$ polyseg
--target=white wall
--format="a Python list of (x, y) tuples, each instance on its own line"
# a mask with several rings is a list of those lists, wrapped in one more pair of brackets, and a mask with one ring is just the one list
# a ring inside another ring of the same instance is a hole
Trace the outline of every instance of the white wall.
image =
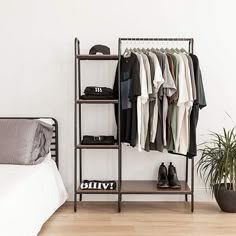
[[(117, 53), (117, 37), (195, 37), (195, 52), (199, 57), (202, 70), (208, 105), (201, 113), (198, 129), (198, 142), (203, 141), (210, 130), (218, 131), (223, 126), (231, 127), (233, 122), (225, 115), (226, 110), (235, 119), (236, 115), (235, 104), (235, 88), (236, 84), (235, 71), (235, 62), (236, 48), (234, 44), (236, 39), (235, 20), (235, 1), (207, 0), (192, 1), (186, 0), (173, 1), (169, 0), (141, 1), (77, 0), (43, 0), (39, 1), (27, 0), (10, 0), (6, 1), (0, 0), (0, 116), (52, 116), (58, 118), (60, 130), (60, 170), (68, 190), (72, 193), (73, 185), (73, 98), (74, 87), (73, 42), (75, 35), (80, 39), (82, 53), (87, 53), (92, 45), (100, 43), (108, 45), (113, 53)], [(156, 178), (158, 164), (164, 160), (167, 164), (171, 159), (177, 167), (180, 179), (184, 176), (184, 158), (155, 152), (149, 153), (140, 153), (135, 149), (125, 147), (123, 151), (123, 177), (127, 179), (145, 179)], [(116, 168), (117, 159), (115, 151), (85, 151), (85, 178), (113, 178), (117, 177)], [(103, 111), (100, 115), (99, 108), (92, 105), (85, 108), (85, 115), (83, 119), (86, 123), (83, 128), (89, 133), (99, 134), (101, 132), (108, 134), (114, 131), (114, 123), (113, 108), (108, 106), (100, 106)], [(108, 85), (112, 87), (115, 65), (102, 64), (91, 62), (91, 67), (82, 67), (83, 74), (86, 80), (84, 86), (91, 84), (96, 81), (98, 85)], [(196, 196), (199, 201), (208, 199), (204, 189), (204, 184), (196, 178)], [(114, 199), (112, 196), (100, 196), (95, 199)], [(142, 199), (151, 197), (139, 196), (132, 199)], [(86, 198), (95, 200), (94, 195)]]

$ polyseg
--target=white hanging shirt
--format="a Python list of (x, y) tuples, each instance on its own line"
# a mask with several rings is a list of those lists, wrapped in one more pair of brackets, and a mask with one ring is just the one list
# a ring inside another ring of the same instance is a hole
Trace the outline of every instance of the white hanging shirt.
[(192, 107), (194, 98), (193, 97), (193, 90), (190, 70), (189, 66), (189, 62), (187, 57), (184, 53), (180, 53), (180, 56), (182, 56), (185, 66), (185, 76), (188, 94), (188, 103), (186, 104), (186, 108), (185, 115), (183, 121), (180, 137), (185, 137), (185, 141), (183, 144), (181, 141), (179, 148), (179, 153), (186, 154), (187, 154), (189, 148), (190, 132), (190, 114)]
[[(175, 151), (176, 153), (180, 153), (179, 149), (183, 150), (185, 146), (186, 149), (188, 145), (188, 137), (186, 133), (186, 123), (184, 122), (186, 107), (188, 103), (188, 93), (185, 76), (185, 67), (184, 62), (182, 58), (179, 54), (175, 53), (174, 54), (177, 60), (179, 66), (178, 79), (178, 89), (179, 95), (176, 109), (177, 111), (176, 131), (175, 146)], [(186, 153), (181, 153), (184, 154)]]
[[(141, 148), (144, 149), (145, 149), (145, 145), (148, 131), (149, 119), (149, 100), (144, 104), (142, 104), (142, 116), (141, 133)], [(152, 87), (151, 74), (149, 60), (147, 56), (143, 53), (139, 54), (142, 56), (143, 61), (146, 75), (147, 83), (147, 89), (148, 95), (152, 94)]]
[(142, 130), (142, 115), (143, 117), (142, 105), (147, 103), (148, 101), (148, 100), (147, 81), (145, 69), (143, 60), (141, 54), (137, 53), (135, 53), (138, 59), (140, 66), (140, 78), (141, 92), (141, 96), (138, 96), (137, 99), (137, 146), (139, 151), (141, 151), (141, 136), (143, 131)]
[(180, 55), (182, 58), (184, 62), (185, 68), (185, 76), (187, 88), (188, 94), (188, 102), (189, 108), (191, 108), (193, 104), (193, 89), (191, 77), (190, 71), (188, 58), (187, 57), (184, 53), (180, 53)]
[(189, 131), (190, 112), (193, 104), (193, 97), (191, 79), (190, 71), (189, 66), (188, 59), (185, 54), (181, 53), (179, 54), (175, 54), (178, 59), (179, 63), (179, 98), (177, 104), (177, 133), (175, 151), (182, 154), (186, 155), (188, 151), (189, 145), (189, 136), (190, 138)]
[(163, 76), (165, 81), (163, 85), (163, 92), (164, 90), (163, 99), (163, 145), (165, 146), (167, 145), (166, 134), (166, 127), (168, 108), (168, 97), (170, 97), (176, 92), (176, 88), (175, 83), (169, 68), (168, 58), (167, 57), (165, 53), (164, 55), (164, 63), (165, 63)]
[(155, 141), (157, 129), (158, 119), (158, 92), (160, 88), (160, 87), (164, 82), (164, 80), (162, 74), (162, 70), (161, 70), (159, 62), (156, 55), (152, 52), (149, 52), (149, 56), (150, 56), (153, 62), (154, 66), (154, 78), (153, 82), (154, 88), (155, 97), (156, 99), (154, 108), (153, 113), (153, 117), (150, 131), (150, 141), (153, 143)]

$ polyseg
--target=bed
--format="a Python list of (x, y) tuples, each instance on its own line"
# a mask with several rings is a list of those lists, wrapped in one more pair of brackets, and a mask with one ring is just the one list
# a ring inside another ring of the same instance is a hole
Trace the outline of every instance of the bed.
[[(68, 196), (58, 169), (58, 125), (56, 120), (52, 118), (44, 118), (44, 121), (53, 123), (53, 136), (49, 152), (41, 163), (36, 165), (16, 165), (0, 164), (0, 235), (7, 236), (33, 236), (38, 234), (42, 226), (47, 220), (66, 200)], [(39, 119), (37, 118), (23, 118), (26, 119)]]

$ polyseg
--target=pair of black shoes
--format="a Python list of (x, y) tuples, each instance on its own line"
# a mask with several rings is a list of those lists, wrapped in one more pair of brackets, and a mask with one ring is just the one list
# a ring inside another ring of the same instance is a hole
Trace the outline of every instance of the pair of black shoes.
[(178, 179), (176, 169), (172, 164), (172, 162), (170, 162), (170, 164), (168, 168), (168, 172), (167, 173), (167, 169), (163, 162), (162, 163), (159, 168), (158, 177), (157, 187), (160, 188), (170, 188), (177, 189), (181, 188), (181, 185)]

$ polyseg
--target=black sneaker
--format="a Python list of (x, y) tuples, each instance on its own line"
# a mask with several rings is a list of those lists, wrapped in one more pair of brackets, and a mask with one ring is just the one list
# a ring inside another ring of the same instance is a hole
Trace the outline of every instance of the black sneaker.
[(159, 168), (158, 177), (157, 187), (160, 188), (169, 188), (169, 184), (167, 174), (167, 169), (163, 162), (162, 163)]
[(181, 188), (181, 185), (178, 179), (176, 169), (172, 164), (172, 162), (170, 162), (170, 164), (168, 168), (168, 179), (170, 188), (178, 189)]

